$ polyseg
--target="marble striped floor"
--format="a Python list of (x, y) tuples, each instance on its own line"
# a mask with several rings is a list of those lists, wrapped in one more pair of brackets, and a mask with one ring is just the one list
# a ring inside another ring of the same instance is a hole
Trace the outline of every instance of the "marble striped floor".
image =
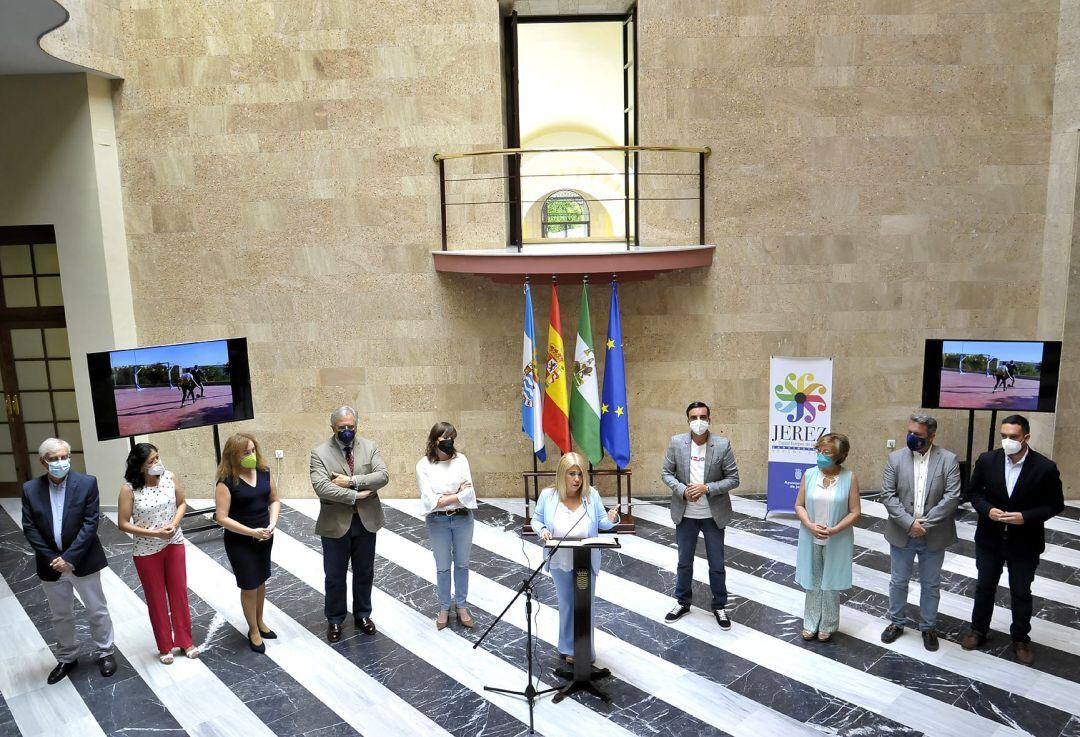
[[(525, 607), (518, 602), (479, 649), (473, 643), (496, 617), (542, 552), (534, 542), (518, 537), (524, 506), (517, 500), (483, 500), (476, 515), (470, 597), (477, 630), (434, 630), (434, 563), (417, 501), (387, 501), (387, 527), (378, 535), (374, 614), (380, 633), (366, 638), (347, 624), (341, 643), (324, 641), (322, 550), (314, 529), (317, 501), (287, 501), (275, 539), (265, 618), (279, 635), (260, 656), (247, 649), (239, 600), (218, 531), (189, 534), (187, 559), (193, 626), (204, 657), (160, 666), (131, 555), (131, 541), (106, 513), (99, 532), (111, 565), (102, 578), (116, 628), (118, 673), (105, 681), (88, 661), (58, 686), (45, 686), (54, 636), (32, 556), (19, 527), (19, 500), (3, 499), (0, 517), (0, 735), (169, 735), (317, 737), (494, 736), (528, 734), (528, 712), (523, 700), (486, 691), (484, 687), (525, 688)], [(621, 537), (622, 549), (606, 553), (596, 592), (596, 645), (598, 661), (613, 671), (604, 684), (612, 705), (582, 695), (555, 705), (546, 697), (536, 705), (536, 732), (544, 735), (785, 737), (789, 735), (903, 735), (1080, 737), (1080, 506), (1071, 504), (1050, 530), (1048, 550), (1035, 585), (1035, 668), (1015, 663), (1008, 644), (1008, 590), (999, 589), (992, 648), (966, 653), (957, 644), (970, 613), (974, 582), (973, 516), (960, 512), (960, 539), (947, 556), (942, 588), (941, 649), (931, 654), (911, 632), (887, 647), (879, 639), (887, 607), (888, 547), (883, 538), (884, 510), (868, 499), (856, 535), (855, 587), (844, 595), (840, 632), (832, 644), (804, 643), (800, 637), (803, 597), (793, 578), (797, 528), (789, 516), (765, 514), (759, 497), (738, 498), (725, 543), (733, 629), (719, 631), (709, 613), (708, 573), (702, 545), (694, 566), (694, 612), (673, 625), (663, 623), (674, 584), (674, 531), (665, 506), (637, 504), (638, 535)], [(552, 582), (545, 574), (535, 581), (538, 687), (553, 685), (558, 607)], [(79, 621), (79, 637), (88, 641), (86, 624)]]

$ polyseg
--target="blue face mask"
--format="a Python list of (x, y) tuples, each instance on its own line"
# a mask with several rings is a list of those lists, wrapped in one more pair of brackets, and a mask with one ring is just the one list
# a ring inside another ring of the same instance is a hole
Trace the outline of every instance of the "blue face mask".
[(351, 444), (355, 436), (355, 429), (343, 429), (337, 432), (337, 437), (343, 444), (347, 445)]
[(832, 458), (818, 451), (816, 462), (818, 468), (823, 470), (828, 468), (834, 465)]
[(70, 459), (64, 459), (62, 460), (48, 461), (48, 471), (50, 476), (57, 479), (64, 479), (70, 470)]
[(908, 433), (906, 442), (909, 449), (913, 452), (922, 452), (928, 445), (928, 439), (917, 435), (913, 433)]

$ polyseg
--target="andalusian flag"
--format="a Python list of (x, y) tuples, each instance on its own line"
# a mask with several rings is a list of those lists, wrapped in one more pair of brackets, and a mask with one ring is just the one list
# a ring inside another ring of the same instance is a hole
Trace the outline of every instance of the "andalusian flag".
[(521, 411), (523, 432), (530, 437), (535, 457), (542, 462), (546, 459), (541, 411), (543, 401), (540, 386), (541, 382), (536, 359), (536, 342), (530, 286), (527, 282), (524, 287), (525, 307), (525, 314), (522, 365), (522, 398)]
[(566, 367), (563, 342), (561, 334), (561, 324), (556, 284), (553, 283), (546, 368), (545, 400), (543, 404), (543, 430), (564, 453), (569, 452), (572, 448), (568, 417), (569, 408), (566, 381)]
[(630, 461), (630, 442), (628, 422), (628, 412), (622, 335), (617, 293), (617, 285), (613, 280), (609, 320), (601, 410), (600, 430), (603, 447), (614, 460), (618, 468), (626, 468)]
[(582, 297), (572, 376), (573, 385), (570, 409), (570, 421), (573, 437), (580, 449), (593, 465), (598, 464), (603, 456), (600, 439), (600, 411), (596, 364), (593, 343), (588, 297), (588, 286), (586, 282), (582, 288)]

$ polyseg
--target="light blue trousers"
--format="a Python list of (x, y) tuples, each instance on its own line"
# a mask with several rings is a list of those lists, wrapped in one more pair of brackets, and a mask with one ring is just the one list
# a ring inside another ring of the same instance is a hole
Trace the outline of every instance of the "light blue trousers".
[(839, 600), (839, 592), (835, 590), (824, 590), (820, 589), (824, 566), (825, 546), (814, 544), (812, 552), (812, 579), (813, 587), (806, 591), (804, 614), (804, 629), (810, 632), (816, 632), (826, 634), (831, 634), (837, 631), (839, 624), (840, 605)]
[(426, 521), (436, 563), (437, 585), (437, 596), (441, 611), (448, 611), (451, 606), (451, 577), (453, 581), (454, 594), (453, 599), (456, 608), (465, 607), (468, 593), (469, 569), (474, 523), (472, 512), (451, 515), (427, 514)]
[[(557, 592), (559, 615), (559, 633), (558, 652), (563, 655), (574, 655), (574, 608), (573, 604), (574, 588), (574, 571), (565, 571), (552, 568), (550, 572)], [(589, 597), (595, 602), (595, 576), (590, 576), (590, 586)], [(595, 644), (590, 658), (595, 661)], [(590, 630), (594, 626), (591, 618), (590, 623)]]

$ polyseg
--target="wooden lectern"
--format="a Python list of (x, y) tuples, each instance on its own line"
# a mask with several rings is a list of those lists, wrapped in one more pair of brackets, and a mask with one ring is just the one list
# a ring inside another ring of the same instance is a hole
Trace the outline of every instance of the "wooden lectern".
[(594, 685), (594, 681), (611, 675), (609, 669), (595, 669), (592, 664), (593, 639), (592, 624), (592, 599), (590, 592), (593, 576), (591, 562), (591, 551), (598, 548), (615, 549), (621, 547), (617, 538), (607, 536), (579, 539), (548, 540), (546, 548), (573, 549), (574, 583), (573, 609), (574, 617), (574, 663), (569, 667), (555, 669), (556, 675), (569, 681), (553, 698), (554, 704), (578, 690), (592, 693), (607, 703), (612, 700)]

